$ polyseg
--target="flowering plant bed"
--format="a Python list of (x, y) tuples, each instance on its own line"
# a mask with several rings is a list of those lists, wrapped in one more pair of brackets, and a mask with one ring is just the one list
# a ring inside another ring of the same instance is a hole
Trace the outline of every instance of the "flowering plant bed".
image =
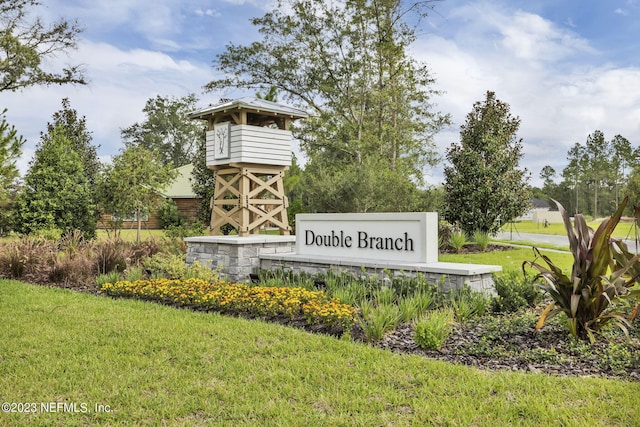
[(136, 298), (200, 310), (210, 310), (224, 313), (263, 318), (271, 320), (279, 320), (295, 324), (303, 320), (306, 325), (337, 336), (350, 330), (356, 319), (356, 311), (352, 306), (340, 303), (338, 299), (327, 297), (325, 293), (320, 291), (311, 291), (301, 288), (252, 286), (221, 281), (212, 283), (199, 279), (170, 280), (166, 279), (155, 279), (151, 280), (123, 281), (102, 284), (100, 291), (108, 296)]

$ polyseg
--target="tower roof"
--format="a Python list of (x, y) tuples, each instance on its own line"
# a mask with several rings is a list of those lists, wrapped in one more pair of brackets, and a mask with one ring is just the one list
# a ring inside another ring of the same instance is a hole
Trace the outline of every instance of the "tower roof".
[(195, 111), (188, 114), (188, 117), (192, 119), (201, 119), (205, 120), (214, 115), (223, 114), (235, 111), (243, 110), (257, 113), (264, 116), (283, 116), (290, 119), (307, 118), (308, 114), (303, 110), (254, 97), (245, 97), (237, 99), (225, 101), (225, 102), (213, 105)]

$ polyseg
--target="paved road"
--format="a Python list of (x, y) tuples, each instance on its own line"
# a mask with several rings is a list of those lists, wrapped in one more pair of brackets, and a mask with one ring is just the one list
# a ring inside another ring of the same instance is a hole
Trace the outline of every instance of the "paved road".
[[(497, 234), (497, 238), (503, 240), (509, 240), (515, 243), (519, 241), (534, 242), (547, 243), (568, 246), (568, 240), (566, 236), (526, 233), (520, 233), (514, 230), (513, 232), (501, 232)], [(635, 239), (627, 239), (625, 241), (630, 251), (638, 252), (640, 248), (636, 244)]]

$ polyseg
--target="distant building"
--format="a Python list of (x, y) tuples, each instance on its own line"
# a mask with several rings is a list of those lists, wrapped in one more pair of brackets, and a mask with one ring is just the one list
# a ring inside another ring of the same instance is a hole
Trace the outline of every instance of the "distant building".
[(517, 219), (518, 221), (527, 220), (542, 224), (547, 223), (562, 223), (563, 221), (562, 217), (559, 211), (551, 211), (549, 203), (544, 200), (535, 198), (531, 200), (531, 209)]
[(535, 199), (531, 199), (530, 209), (521, 216), (516, 219), (518, 221), (529, 220), (533, 220), (534, 212), (542, 212), (550, 210), (550, 205), (545, 200), (539, 199), (533, 198)]
[[(197, 211), (201, 200), (193, 191), (191, 183), (192, 183), (193, 164), (189, 164), (176, 169), (177, 173), (177, 177), (166, 189), (159, 193), (160, 197), (173, 200), (177, 205), (180, 216), (189, 222), (195, 221), (197, 217)], [(142, 218), (142, 226), (146, 229), (161, 229), (161, 221), (158, 212), (152, 212), (151, 214)], [(136, 218), (132, 217), (130, 218), (125, 218), (121, 227), (124, 229), (137, 227)], [(108, 223), (111, 219), (111, 214), (103, 214), (98, 225), (99, 228), (106, 228)]]

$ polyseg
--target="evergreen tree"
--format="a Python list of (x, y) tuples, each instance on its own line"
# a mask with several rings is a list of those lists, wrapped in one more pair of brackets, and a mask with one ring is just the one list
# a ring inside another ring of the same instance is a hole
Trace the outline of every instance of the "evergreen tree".
[(41, 139), (45, 141), (49, 140), (56, 129), (63, 134), (70, 143), (74, 152), (79, 154), (87, 181), (92, 186), (95, 186), (101, 165), (97, 153), (98, 146), (92, 145), (92, 134), (87, 128), (85, 116), (79, 117), (77, 111), (71, 107), (70, 102), (68, 98), (62, 98), (62, 109), (53, 114), (53, 121), (47, 124), (47, 134), (41, 134)]
[(75, 152), (73, 145), (66, 136), (65, 131), (60, 128), (55, 128), (49, 138), (43, 139), (34, 156), (24, 180), (24, 189), (17, 201), (17, 227), (20, 232), (28, 234), (37, 230), (56, 229), (66, 232), (78, 229), (88, 238), (95, 238), (96, 220), (89, 184), (84, 171), (80, 155)]
[(210, 224), (211, 214), (211, 202), (215, 189), (215, 174), (213, 170), (208, 168), (206, 164), (206, 134), (203, 128), (198, 142), (196, 152), (193, 163), (194, 167), (193, 174), (192, 188), (194, 192), (200, 199), (200, 204), (197, 213), (197, 219), (205, 224)]
[(10, 125), (6, 120), (6, 109), (0, 113), (0, 235), (2, 235), (10, 230), (12, 226), (13, 206), (18, 187), (16, 181), (19, 174), (15, 163), (21, 154), (21, 148), (25, 142), (24, 138), (18, 133), (14, 126)]
[(445, 167), (445, 203), (444, 216), (448, 221), (459, 225), (462, 230), (469, 234), (476, 231), (495, 233), (504, 224), (523, 214), (530, 206), (531, 191), (528, 184), (529, 174), (526, 169), (522, 170), (518, 169), (519, 162), (522, 157), (522, 140), (517, 138), (520, 119), (511, 115), (509, 105), (497, 99), (494, 92), (488, 91), (484, 101), (475, 103), (465, 122), (461, 127), (459, 144), (455, 143), (446, 151), (450, 166)]
[(6, 109), (0, 113), (0, 206), (8, 200), (8, 191), (11, 187), (13, 182), (18, 176), (18, 171), (16, 167), (16, 162), (21, 154), (21, 149), (25, 142), (24, 138), (18, 133), (14, 126), (10, 125), (6, 120)]

